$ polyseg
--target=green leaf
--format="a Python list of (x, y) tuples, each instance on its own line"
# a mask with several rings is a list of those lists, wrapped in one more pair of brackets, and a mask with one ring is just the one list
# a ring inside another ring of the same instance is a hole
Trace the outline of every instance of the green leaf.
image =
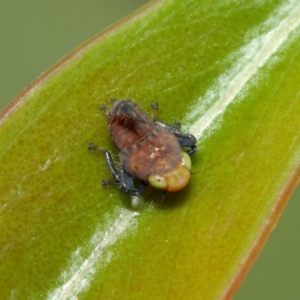
[[(262, 1), (258, 4), (244, 1), (208, 4), (204, 1), (155, 1), (128, 19), (90, 40), (46, 73), (17, 98), (1, 115), (0, 144), (1, 178), (0, 182), (1, 204), (1, 297), (6, 298), (21, 294), (24, 299), (65, 299), (75, 297), (82, 299), (153, 299), (204, 299), (227, 298), (233, 294), (273, 227), (299, 176), (298, 164), (300, 151), (299, 118), (299, 33), (300, 7), (296, 1)], [(101, 187), (100, 178), (111, 178), (103, 157), (87, 151), (87, 142), (92, 141), (118, 154), (108, 134), (105, 114), (99, 110), (99, 105), (113, 98), (132, 98), (151, 115), (150, 101), (158, 101), (160, 106), (159, 119), (170, 123), (180, 119), (184, 128), (197, 136), (199, 151), (192, 157), (193, 173), (189, 187), (177, 193), (163, 194), (157, 191), (150, 194), (141, 210), (137, 212), (130, 210), (130, 197), (114, 187)]]

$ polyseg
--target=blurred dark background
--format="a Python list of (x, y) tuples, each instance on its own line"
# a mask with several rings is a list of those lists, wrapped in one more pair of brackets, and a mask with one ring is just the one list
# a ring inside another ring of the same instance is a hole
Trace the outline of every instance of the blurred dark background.
[[(84, 41), (146, 3), (146, 0), (99, 0), (73, 1), (69, 0), (61, 1), (55, 0), (47, 1), (30, 0), (32, 1), (11, 0), (13, 1), (2, 1), (0, 8), (0, 104), (1, 110), (24, 88), (43, 72)], [(300, 205), (300, 188), (298, 187), (288, 204), (276, 228), (269, 239), (265, 247), (253, 266), (244, 282), (235, 296), (234, 300), (265, 300), (300, 299), (300, 225), (299, 217)]]

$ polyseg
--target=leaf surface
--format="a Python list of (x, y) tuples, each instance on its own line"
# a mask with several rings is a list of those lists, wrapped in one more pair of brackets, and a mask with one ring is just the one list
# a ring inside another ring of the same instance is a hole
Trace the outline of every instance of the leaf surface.
[[(232, 295), (275, 224), (278, 217), (299, 176), (298, 164), (300, 151), (299, 118), (299, 39), (300, 7), (297, 1), (224, 2), (216, 1), (212, 4), (195, 0), (183, 1), (156, 1), (122, 22), (84, 44), (42, 76), (2, 112), (0, 132), (1, 194), (1, 293), (4, 298), (13, 295), (21, 295), (25, 298), (67, 299), (75, 296), (81, 299), (206, 299), (227, 298)], [(117, 152), (107, 132), (106, 115), (98, 109), (101, 103), (109, 104), (109, 98), (132, 98), (151, 115), (150, 102), (157, 101), (160, 106), (158, 118), (169, 123), (179, 119), (185, 129), (197, 136), (199, 151), (192, 157), (193, 173), (189, 187), (179, 192), (165, 195), (157, 191), (149, 195), (144, 206), (137, 212), (130, 210), (130, 197), (114, 187), (101, 187), (100, 178), (111, 178), (104, 158), (86, 150), (89, 140), (112, 151), (117, 160)]]

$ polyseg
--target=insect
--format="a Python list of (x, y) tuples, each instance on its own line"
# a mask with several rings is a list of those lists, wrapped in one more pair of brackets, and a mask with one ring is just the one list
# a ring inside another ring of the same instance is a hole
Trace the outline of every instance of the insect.
[[(118, 100), (112, 99), (113, 103), (112, 107), (109, 111), (104, 104), (101, 109), (108, 111), (108, 116), (109, 132), (112, 138), (119, 150), (119, 171), (117, 171), (110, 152), (97, 146), (90, 141), (88, 149), (99, 151), (104, 153), (110, 170), (115, 180), (102, 179), (102, 185), (109, 185), (118, 184), (122, 190), (134, 196), (140, 195), (149, 184), (155, 188), (172, 192), (180, 190), (188, 184), (191, 175), (190, 171), (191, 165), (190, 155), (194, 154), (197, 151), (196, 140), (195, 136), (181, 131), (180, 127), (180, 123), (176, 122), (174, 126), (159, 121), (155, 118), (151, 119), (131, 100)], [(140, 184), (137, 188), (134, 185), (134, 179), (140, 180)], [(152, 106), (157, 109), (157, 103), (152, 103)], [(183, 151), (182, 147), (187, 149), (187, 152)]]

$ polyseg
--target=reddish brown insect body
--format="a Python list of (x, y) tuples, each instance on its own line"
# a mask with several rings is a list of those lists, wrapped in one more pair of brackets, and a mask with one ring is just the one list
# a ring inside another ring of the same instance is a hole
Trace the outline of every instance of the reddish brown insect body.
[(134, 178), (139, 179), (146, 183), (149, 183), (155, 187), (169, 191), (176, 191), (181, 189), (186, 186), (190, 179), (190, 172), (191, 162), (188, 154), (182, 151), (181, 146), (176, 135), (167, 128), (167, 126), (163, 126), (148, 118), (146, 114), (131, 100), (122, 100), (120, 101), (115, 101), (108, 115), (109, 131), (117, 147), (121, 150), (119, 154), (120, 161), (128, 175)]

